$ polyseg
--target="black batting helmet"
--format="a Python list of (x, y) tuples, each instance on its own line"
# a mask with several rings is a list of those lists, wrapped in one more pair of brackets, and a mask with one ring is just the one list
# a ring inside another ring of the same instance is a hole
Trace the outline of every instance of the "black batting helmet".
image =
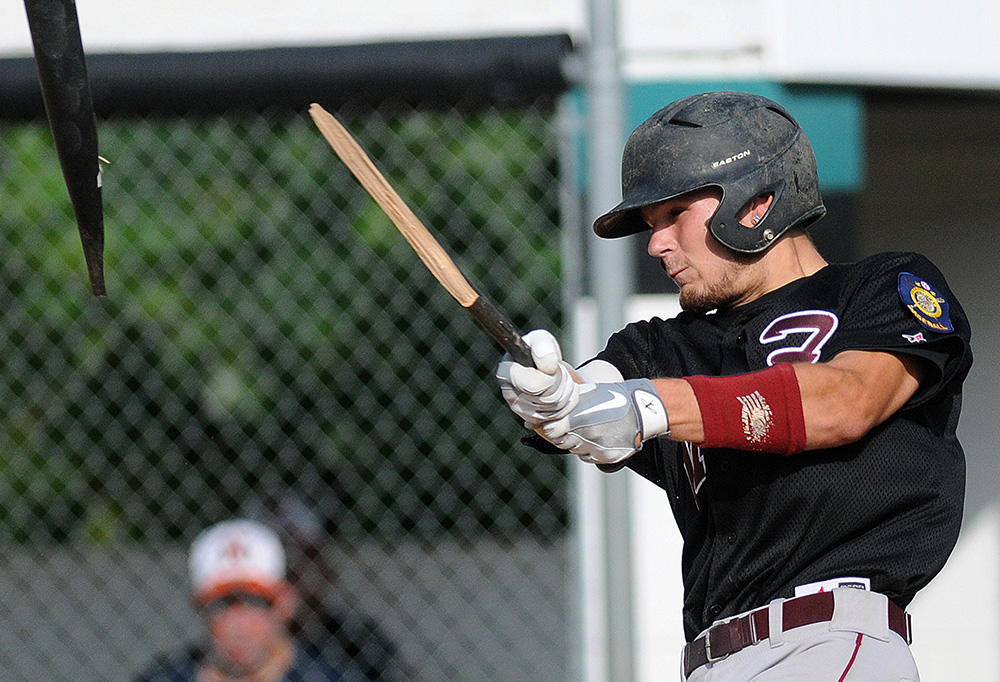
[[(638, 212), (640, 208), (699, 189), (718, 186), (723, 198), (708, 226), (713, 236), (728, 248), (741, 253), (762, 253), (792, 226), (807, 226), (821, 218), (826, 212), (819, 189), (815, 156), (804, 131), (786, 109), (765, 97), (743, 92), (721, 91), (686, 97), (664, 107), (638, 127), (627, 140), (622, 162), (623, 202), (594, 222), (595, 234), (607, 238), (621, 237), (648, 229)], [(737, 214), (755, 197), (769, 193), (775, 196), (771, 207), (761, 222), (751, 228), (738, 223)]]

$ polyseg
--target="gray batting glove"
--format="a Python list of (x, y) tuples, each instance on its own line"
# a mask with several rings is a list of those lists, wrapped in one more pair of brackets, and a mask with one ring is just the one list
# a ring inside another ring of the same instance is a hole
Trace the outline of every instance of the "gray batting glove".
[(563, 418), (575, 407), (579, 400), (579, 385), (573, 378), (574, 372), (573, 367), (562, 359), (561, 350), (557, 341), (552, 334), (545, 330), (535, 330), (523, 336), (525, 343), (530, 347), (535, 366), (530, 368), (515, 362), (506, 354), (497, 367), (496, 376), (500, 384), (502, 394), (512, 411), (523, 419), (527, 428), (534, 428), (542, 423)]
[(634, 379), (621, 382), (588, 384), (581, 385), (579, 402), (564, 418), (542, 425), (542, 434), (558, 447), (576, 454), (585, 461), (597, 464), (611, 464), (623, 461), (639, 450), (645, 440), (671, 433), (666, 409), (652, 381), (648, 379)]

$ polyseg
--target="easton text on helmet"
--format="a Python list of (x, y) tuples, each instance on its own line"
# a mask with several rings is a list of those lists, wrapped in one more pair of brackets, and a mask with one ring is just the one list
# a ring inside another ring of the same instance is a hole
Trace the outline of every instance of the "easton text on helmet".
[(747, 149), (746, 150), (732, 156), (726, 158), (720, 161), (716, 161), (712, 162), (712, 169), (716, 168), (720, 166), (729, 164), (735, 161), (746, 157), (750, 155), (752, 150)]

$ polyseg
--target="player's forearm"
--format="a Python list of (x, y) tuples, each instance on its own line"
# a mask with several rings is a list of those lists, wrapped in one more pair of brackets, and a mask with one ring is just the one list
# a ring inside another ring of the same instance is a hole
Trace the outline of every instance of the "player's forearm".
[(701, 412), (692, 387), (684, 379), (663, 378), (653, 380), (669, 416), (671, 432), (670, 438), (674, 440), (699, 444), (704, 441), (704, 427)]
[(827, 363), (814, 364), (805, 363), (729, 377), (674, 379), (658, 379), (654, 382), (670, 417), (671, 439), (703, 445), (785, 454), (834, 447), (856, 441), (903, 406), (918, 389), (921, 367), (916, 359), (887, 353), (849, 350)]
[(721, 448), (788, 455), (802, 452), (806, 445), (806, 434), (799, 389), (794, 370), (788, 365), (780, 365), (756, 372), (723, 377), (689, 376), (679, 380), (689, 385), (690, 394), (668, 382), (662, 386), (669, 393), (666, 408), (668, 415), (672, 407), (686, 416), (686, 430), (672, 432), (671, 437), (692, 442), (706, 448)]

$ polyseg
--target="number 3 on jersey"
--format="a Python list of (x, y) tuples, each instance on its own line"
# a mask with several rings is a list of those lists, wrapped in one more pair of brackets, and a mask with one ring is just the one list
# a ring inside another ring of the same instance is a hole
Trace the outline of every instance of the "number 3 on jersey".
[[(783, 363), (805, 362), (814, 363), (819, 361), (822, 349), (836, 331), (839, 323), (837, 316), (830, 312), (818, 310), (805, 310), (782, 315), (770, 322), (760, 334), (759, 340), (762, 345), (768, 345), (785, 341), (794, 335), (804, 335), (798, 345), (784, 346), (770, 352), (767, 357), (768, 366)], [(697, 505), (699, 491), (707, 477), (706, 464), (700, 447), (689, 443), (684, 443), (684, 467)]]
[(772, 366), (779, 363), (807, 362), (814, 363), (819, 361), (822, 349), (836, 331), (839, 321), (836, 315), (828, 311), (809, 310), (795, 312), (780, 316), (767, 325), (760, 335), (759, 340), (763, 346), (784, 341), (792, 335), (805, 334), (803, 340), (797, 345), (783, 347), (773, 351), (767, 357), (767, 365)]

